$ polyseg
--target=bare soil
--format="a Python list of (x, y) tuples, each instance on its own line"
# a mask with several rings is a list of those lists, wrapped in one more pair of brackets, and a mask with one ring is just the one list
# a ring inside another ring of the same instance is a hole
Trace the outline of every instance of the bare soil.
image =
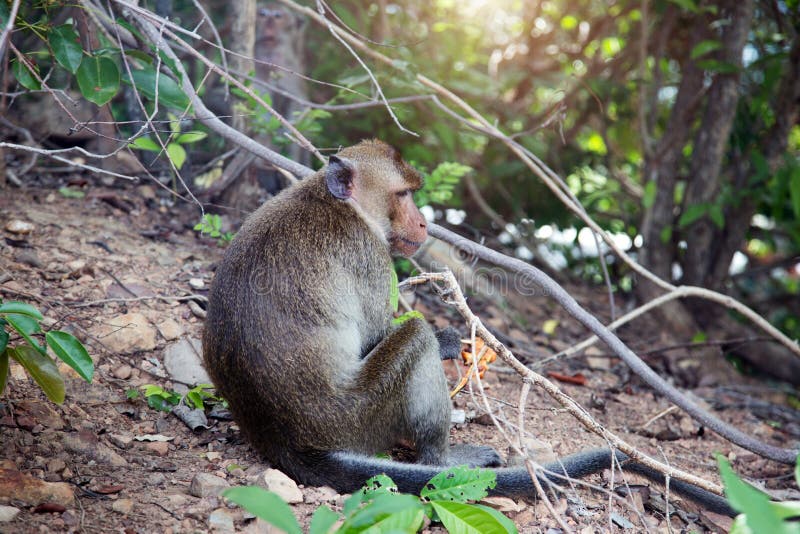
[[(0, 402), (0, 468), (13, 469), (46, 481), (71, 483), (77, 500), (65, 509), (48, 512), (13, 497), (8, 503), (22, 510), (14, 521), (0, 524), (1, 532), (202, 532), (211, 530), (210, 514), (221, 507), (234, 516), (236, 530), (268, 532), (265, 527), (215, 497), (196, 498), (187, 492), (195, 473), (213, 473), (237, 486), (268, 467), (241, 439), (234, 423), (211, 419), (212, 428), (193, 432), (174, 416), (149, 408), (143, 399), (128, 400), (126, 393), (151, 383), (173, 389), (163, 370), (162, 352), (171, 341), (159, 332), (154, 349), (125, 354), (109, 350), (98, 333), (121, 313), (140, 312), (155, 326), (174, 319), (185, 336), (200, 337), (202, 323), (186, 301), (156, 299), (205, 293), (189, 285), (189, 279), (203, 279), (207, 288), (222, 250), (213, 240), (199, 237), (190, 227), (199, 218), (195, 209), (167, 205), (162, 194), (149, 185), (122, 189), (91, 188), (84, 199), (65, 198), (54, 189), (0, 189), (0, 298), (35, 303), (48, 319), (47, 327), (70, 330), (85, 343), (98, 368), (93, 383), (88, 385), (62, 364), (61, 371), (67, 378), (67, 399), (61, 406), (50, 403), (19, 366), (12, 366), (10, 383)], [(543, 371), (586, 378), (583, 385), (564, 383), (560, 386), (612, 431), (657, 458), (711, 480), (719, 481), (712, 452), (725, 453), (737, 471), (778, 491), (791, 487), (788, 467), (766, 461), (701, 428), (646, 387), (602, 347), (576, 358), (547, 365)], [(621, 531), (628, 520), (629, 531), (675, 532), (724, 531), (729, 522), (675, 496), (669, 519), (651, 507), (663, 489), (652, 483), (638, 486), (630, 479), (635, 496), (610, 503), (609, 494), (576, 485), (563, 493), (554, 505), (565, 522), (579, 532)], [(741, 375), (737, 382), (687, 391), (733, 425), (777, 446), (796, 445), (800, 432), (788, 409), (786, 389)], [(508, 307), (476, 296), (469, 301), (485, 322), (514, 342), (515, 348), (533, 362), (586, 337), (586, 331), (544, 297), (517, 299)], [(540, 391), (532, 390), (524, 413), (525, 429), (558, 455), (604, 445)], [(454, 405), (467, 412), (467, 422), (453, 427), (453, 440), (489, 444), (507, 455), (508, 444), (486, 415), (483, 402), (468, 392), (458, 395)], [(498, 363), (485, 377), (489, 404), (498, 418), (512, 430), (517, 424), (521, 379)], [(540, 501), (496, 502), (523, 532), (544, 532), (559, 527)], [(621, 333), (635, 350), (680, 342), (659, 331), (659, 325), (646, 317)], [(415, 302), (439, 326), (450, 323), (464, 331), (463, 322), (424, 289)], [(304, 525), (320, 502), (340, 507), (343, 497), (301, 486), (305, 501), (292, 507)], [(569, 287), (576, 298), (607, 322), (609, 309), (603, 288)], [(9, 220), (32, 222), (35, 228), (28, 236), (1, 230)], [(587, 481), (607, 493), (612, 473), (590, 476)], [(172, 438), (165, 445), (128, 439), (149, 434)], [(546, 320), (559, 321), (551, 335), (542, 330)], [(665, 361), (655, 357), (650, 363), (662, 372)]]

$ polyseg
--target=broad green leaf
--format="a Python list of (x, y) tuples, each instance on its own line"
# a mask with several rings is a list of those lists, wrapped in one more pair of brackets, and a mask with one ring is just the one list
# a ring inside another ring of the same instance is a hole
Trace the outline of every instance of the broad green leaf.
[(30, 90), (38, 90), (42, 88), (38, 78), (32, 73), (35, 72), (38, 76), (39, 70), (38, 65), (33, 64), (33, 72), (25, 65), (19, 61), (19, 58), (15, 58), (12, 62), (12, 70), (17, 81), (24, 87)]
[(249, 512), (276, 527), (281, 529), (289, 534), (302, 534), (302, 530), (289, 505), (276, 494), (256, 486), (241, 486), (224, 490), (222, 496), (237, 504)]
[(161, 146), (157, 142), (152, 139), (148, 137), (138, 137), (132, 141), (129, 145), (131, 148), (155, 152), (158, 152), (162, 150)]
[(683, 9), (692, 13), (698, 13), (699, 11), (697, 4), (694, 0), (669, 0), (673, 3), (677, 5)]
[(182, 144), (189, 144), (197, 142), (206, 138), (208, 133), (204, 132), (187, 132), (178, 135), (175, 139), (175, 142)]
[(104, 105), (117, 94), (120, 84), (120, 74), (116, 63), (108, 57), (92, 55), (84, 58), (77, 70), (76, 75), (79, 87), (83, 96), (88, 100), (100, 106)]
[(185, 150), (180, 144), (174, 143), (169, 143), (166, 147), (166, 151), (170, 158), (176, 169), (180, 170), (185, 162), (187, 155)]
[(40, 321), (43, 319), (43, 315), (33, 306), (26, 303), (15, 301), (7, 301), (0, 305), (0, 314), (11, 313), (23, 315), (26, 315)]
[(9, 338), (10, 337), (8, 333), (4, 330), (0, 329), (0, 354), (4, 353), (5, 350), (8, 344)]
[(56, 59), (60, 65), (72, 73), (75, 74), (81, 63), (83, 56), (83, 52), (78, 35), (73, 28), (71, 24), (64, 24), (53, 29), (49, 36), (49, 41)]
[(94, 371), (94, 365), (92, 360), (82, 343), (72, 335), (63, 331), (51, 331), (46, 333), (45, 338), (48, 345), (61, 360), (77, 372), (87, 382), (91, 383)]
[(723, 211), (720, 205), (715, 204), (710, 206), (709, 211), (709, 217), (712, 221), (719, 229), (723, 229), (725, 224), (725, 220)]
[(789, 179), (789, 188), (792, 207), (796, 219), (800, 220), (800, 166), (795, 166), (792, 170)]
[(474, 506), (486, 511), (505, 527), (507, 532), (512, 533), (517, 533), (517, 528), (514, 522), (503, 514), (502, 512), (491, 507), (479, 504), (475, 504)]
[(190, 391), (186, 393), (186, 397), (192, 407), (196, 409), (204, 409), (204, 404), (203, 399), (199, 392), (195, 391)]
[(704, 216), (709, 210), (709, 205), (705, 203), (689, 205), (684, 211), (678, 221), (678, 226), (682, 229), (690, 225)]
[(723, 74), (732, 74), (738, 72), (741, 68), (731, 63), (722, 61), (708, 59), (696, 62), (698, 66), (703, 69), (710, 72), (715, 72)]
[(483, 509), (476, 506), (462, 503), (446, 501), (433, 501), (431, 504), (443, 524), (451, 534), (505, 534), (511, 532), (516, 532), (516, 528), (509, 530), (504, 523), (500, 521), (492, 514)]
[[(183, 111), (189, 107), (189, 99), (182, 91), (174, 80), (163, 73), (158, 75), (158, 98), (159, 104)], [(146, 68), (132, 71), (133, 82), (138, 90), (147, 97), (152, 100), (156, 100), (156, 72), (153, 66), (148, 65)], [(126, 78), (126, 83), (131, 83)]]
[(397, 274), (393, 268), (392, 268), (390, 272), (390, 304), (393, 311), (397, 311), (399, 304), (399, 294), (398, 279)]
[[(379, 495), (369, 502), (346, 519), (341, 528), (341, 532), (361, 532), (394, 514), (404, 514), (400, 516), (408, 522), (407, 527), (401, 528), (402, 532), (416, 532), (417, 528), (410, 530), (418, 512), (424, 515), (424, 509), (418, 498), (407, 494), (384, 493)], [(394, 530), (400, 528), (395, 526)]]
[(313, 513), (308, 534), (328, 534), (332, 526), (341, 518), (340, 514), (335, 512), (325, 505), (321, 505)]
[[(7, 380), (9, 369), (9, 351), (5, 350), (5, 345), (2, 340), (2, 335), (0, 335), (0, 344), (3, 348), (0, 352), (0, 395), (4, 391)], [(8, 334), (4, 332), (1, 333), (5, 335), (5, 341), (7, 344), (8, 338)]]
[(644, 188), (644, 193), (642, 199), (642, 203), (644, 208), (649, 209), (654, 204), (657, 191), (657, 185), (655, 180), (649, 180)]
[(17, 360), (40, 387), (47, 397), (52, 401), (58, 404), (64, 403), (65, 395), (65, 385), (63, 380), (54, 361), (50, 357), (43, 355), (32, 347), (25, 345), (20, 345), (12, 349), (8, 349), (10, 356)]
[(42, 332), (38, 321), (26, 315), (9, 313), (4, 315), (4, 319), (27, 341), (30, 346), (34, 348), (44, 356), (46, 353), (46, 349), (38, 344), (33, 338), (32, 334)]
[(733, 471), (728, 461), (722, 455), (718, 454), (716, 456), (727, 499), (733, 508), (745, 514), (747, 526), (755, 533), (780, 533), (785, 532), (781, 521), (771, 508), (769, 499), (767, 495), (740, 479)]
[(479, 500), (487, 496), (487, 489), (493, 489), (496, 485), (496, 474), (490, 470), (458, 466), (446, 470), (433, 477), (420, 492), (420, 497), (432, 501), (440, 501), (445, 500), (461, 502), (468, 500)]
[(694, 46), (690, 54), (691, 59), (693, 60), (698, 58), (713, 51), (720, 49), (722, 45), (719, 41), (711, 40), (704, 40)]
[(408, 508), (395, 512), (375, 521), (370, 527), (360, 531), (366, 534), (384, 534), (388, 533), (397, 534), (415, 534), (422, 526), (424, 520), (425, 514), (423, 507), (418, 507)]

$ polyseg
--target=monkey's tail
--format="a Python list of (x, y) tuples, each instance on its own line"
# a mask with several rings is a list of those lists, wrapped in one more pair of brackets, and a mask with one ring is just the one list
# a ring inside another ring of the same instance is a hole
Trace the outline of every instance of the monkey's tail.
[[(349, 452), (332, 452), (322, 464), (331, 468), (329, 479), (328, 484), (342, 491), (354, 491), (362, 486), (365, 480), (378, 474), (385, 474), (391, 478), (402, 492), (418, 494), (428, 481), (444, 469), (439, 466), (402, 463)], [(577, 479), (612, 467), (612, 459), (609, 449), (592, 449), (564, 457), (558, 461), (544, 466), (544, 471), (539, 476), (540, 483), (545, 487), (562, 482), (565, 477)], [(515, 497), (534, 496), (536, 490), (525, 468), (498, 468), (493, 470), (497, 476), (497, 486), (489, 494)], [(737, 514), (724, 498), (689, 483), (671, 479), (669, 489), (698, 503), (711, 511), (733, 517)], [(616, 451), (616, 459), (624, 470), (643, 476), (656, 483), (665, 484), (665, 478), (663, 474), (641, 464), (630, 461), (629, 457), (620, 451)]]

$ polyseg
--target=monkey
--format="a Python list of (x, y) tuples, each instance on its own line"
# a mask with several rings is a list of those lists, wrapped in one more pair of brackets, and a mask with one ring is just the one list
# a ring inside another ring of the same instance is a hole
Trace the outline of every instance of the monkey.
[[(501, 467), (501, 458), (493, 448), (479, 445), (448, 445), (451, 403), (441, 361), (458, 355), (460, 340), (454, 328), (435, 333), (427, 321), (416, 317), (394, 326), (390, 301), (392, 255), (412, 256), (427, 238), (427, 223), (412, 199), (423, 184), (422, 176), (392, 147), (375, 139), (339, 151), (320, 171), (282, 191), (249, 216), (218, 263), (212, 284), (203, 337), (205, 367), (247, 440), (272, 464), (303, 485), (327, 485), (344, 492), (356, 491), (370, 477), (385, 472), (403, 492), (418, 492), (428, 480), (449, 466), (464, 465), (493, 468), (498, 482), (492, 493), (507, 496), (534, 496), (536, 490), (525, 468)], [(547, 485), (560, 477), (582, 477), (613, 466), (613, 456), (607, 448), (576, 453), (548, 466), (539, 481)], [(733, 514), (724, 499), (692, 485), (672, 480), (671, 488), (717, 512)], [(418, 456), (414, 465), (372, 456), (401, 443), (412, 443)], [(663, 483), (663, 476), (616, 451), (616, 461), (631, 471)]]

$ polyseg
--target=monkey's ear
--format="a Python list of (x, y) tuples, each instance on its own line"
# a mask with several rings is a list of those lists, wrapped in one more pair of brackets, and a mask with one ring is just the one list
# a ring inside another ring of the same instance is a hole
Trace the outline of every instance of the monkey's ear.
[(332, 155), (329, 159), (325, 175), (326, 183), (328, 189), (334, 197), (345, 200), (351, 197), (353, 188), (353, 182), (356, 172), (354, 164), (349, 160)]

